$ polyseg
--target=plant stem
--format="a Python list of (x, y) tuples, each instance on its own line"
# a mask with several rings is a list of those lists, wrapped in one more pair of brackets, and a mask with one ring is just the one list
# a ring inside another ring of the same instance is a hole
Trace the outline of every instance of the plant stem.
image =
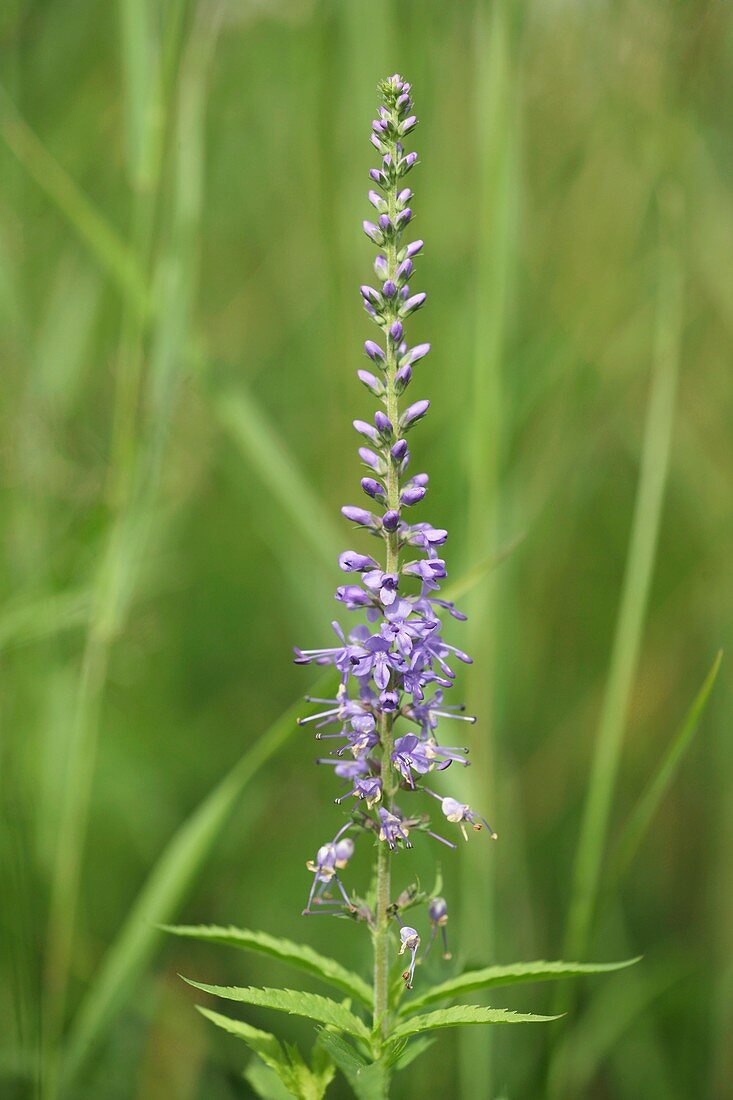
[[(374, 1026), (384, 1040), (389, 1033), (389, 919), (390, 891), (390, 849), (386, 842), (378, 841), (376, 876), (377, 882), (374, 945)], [(386, 350), (386, 413), (397, 433), (399, 417), (398, 398), (395, 387), (395, 376), (397, 372), (397, 350), (389, 335), (390, 326), (396, 318), (399, 306), (395, 304), (383, 327)], [(382, 796), (387, 808), (391, 810), (395, 787), (392, 763), (394, 715), (382, 712), (379, 724), (382, 756), (381, 763)], [(399, 510), (399, 464), (390, 456), (386, 480), (387, 506), (389, 510)], [(386, 535), (386, 573), (399, 572), (399, 534), (394, 530)], [(397, 247), (393, 237), (386, 242), (387, 278), (395, 281), (397, 269)], [(387, 197), (388, 214), (393, 224), (396, 216), (396, 181), (392, 181)], [(393, 161), (398, 156), (393, 146), (390, 150)]]
[[(389, 1030), (389, 921), (390, 889), (390, 849), (384, 841), (378, 841), (376, 875), (377, 881), (376, 909), (374, 943), (374, 1029), (380, 1033), (382, 1039), (387, 1037)], [(384, 791), (389, 780), (389, 772), (391, 768), (392, 734), (392, 716), (383, 715), (380, 730), (382, 745), (382, 757), (381, 776)]]

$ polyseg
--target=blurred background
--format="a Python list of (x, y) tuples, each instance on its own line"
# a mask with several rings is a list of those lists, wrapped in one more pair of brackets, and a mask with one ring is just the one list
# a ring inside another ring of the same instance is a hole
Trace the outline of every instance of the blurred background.
[[(476, 659), (455, 692), (479, 718), (469, 737), (475, 761), (459, 789), (498, 829), (497, 845), (479, 835), (442, 860), (454, 967), (539, 958), (645, 958), (636, 968), (561, 991), (549, 986), (496, 991), (496, 1006), (569, 1013), (559, 1024), (441, 1035), (432, 1050), (394, 1082), (395, 1097), (686, 1099), (733, 1096), (733, 751), (728, 657), (706, 703), (717, 651), (731, 643), (733, 222), (733, 19), (720, 0), (653, 0), (441, 3), (436, 0), (115, 0), (7, 0), (0, 15), (0, 344), (3, 359), (0, 657), (2, 663), (0, 1093), (4, 1097), (213, 1100), (256, 1095), (245, 1047), (201, 1019), (178, 972), (218, 984), (291, 984), (294, 977), (275, 962), (163, 936), (157, 923), (229, 922), (310, 943), (367, 974), (368, 936), (349, 922), (301, 919), (310, 879), (304, 864), (340, 822), (331, 770), (312, 767), (317, 745), (294, 722), (316, 674), (291, 664), (291, 645), (328, 645), (339, 550), (366, 547), (338, 516), (340, 504), (360, 502), (352, 420), (372, 407), (354, 376), (369, 329), (358, 298), (374, 254), (362, 234), (377, 80), (398, 69), (412, 82), (417, 106), (416, 233), (427, 241), (416, 284), (430, 296), (411, 333), (434, 344), (412, 387), (433, 409), (414, 439), (415, 462), (431, 473), (431, 492), (418, 517), (451, 529), (446, 555), (454, 592), (472, 618), (450, 632)], [(435, 851), (424, 846), (396, 860), (396, 882), (432, 881)], [(310, 1045), (311, 1025), (246, 1008), (241, 1017)], [(351, 878), (364, 888), (370, 853), (360, 852)], [(433, 979), (450, 972), (436, 955), (426, 968)], [(339, 1077), (328, 1095), (348, 1095)]]

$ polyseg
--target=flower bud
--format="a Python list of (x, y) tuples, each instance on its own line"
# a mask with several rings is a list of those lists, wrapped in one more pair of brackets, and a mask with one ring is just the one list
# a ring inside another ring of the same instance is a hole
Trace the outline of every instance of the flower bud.
[(400, 495), (400, 503), (406, 506), (411, 506), (422, 500), (426, 494), (427, 490), (424, 486), (412, 486), (404, 489)]
[(362, 383), (376, 396), (381, 396), (384, 392), (384, 384), (372, 374), (366, 370), (358, 369), (357, 376)]
[(361, 526), (370, 527), (374, 527), (376, 523), (376, 519), (374, 515), (366, 510), (355, 506), (343, 506), (341, 511), (345, 518)]
[(345, 572), (364, 572), (377, 566), (377, 562), (369, 556), (360, 554), (355, 551), (344, 551), (339, 558), (339, 566)]
[(426, 300), (427, 295), (423, 292), (421, 292), (409, 298), (408, 298), (400, 308), (400, 312), (403, 317), (407, 316), (421, 308)]
[(369, 496), (376, 499), (384, 498), (385, 494), (385, 490), (381, 484), (373, 478), (366, 477), (361, 480), (361, 486), (364, 492)]
[(364, 349), (369, 358), (376, 362), (376, 361), (385, 362), (385, 354), (381, 347), (373, 341), (370, 340), (365, 342)]
[(422, 399), (409, 406), (400, 419), (400, 427), (402, 431), (406, 430), (419, 420), (423, 418), (429, 409), (430, 403), (427, 399)]
[(363, 228), (366, 235), (376, 244), (381, 245), (384, 240), (384, 235), (378, 226), (367, 220), (363, 220)]
[(393, 426), (387, 415), (380, 410), (375, 413), (374, 421), (378, 432), (387, 437), (391, 437), (393, 433)]

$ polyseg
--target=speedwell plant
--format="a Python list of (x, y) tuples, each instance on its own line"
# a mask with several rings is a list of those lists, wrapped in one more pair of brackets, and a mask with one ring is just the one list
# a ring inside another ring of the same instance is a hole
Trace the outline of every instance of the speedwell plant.
[[(379, 335), (363, 345), (370, 363), (357, 376), (379, 405), (371, 420), (354, 420), (366, 473), (360, 482), (367, 504), (343, 507), (344, 518), (373, 537), (374, 554), (346, 549), (338, 562), (348, 581), (337, 589), (336, 600), (359, 623), (346, 630), (334, 621), (335, 645), (295, 651), (298, 663), (334, 666), (336, 690), (331, 698), (307, 697), (318, 710), (300, 723), (313, 725), (326, 754), (318, 762), (332, 767), (343, 786), (325, 841), (307, 865), (311, 878), (304, 913), (350, 918), (369, 932), (373, 956), (372, 981), (305, 946), (256, 932), (232, 928), (188, 927), (174, 929), (175, 933), (271, 955), (319, 978), (338, 992), (337, 998), (287, 989), (213, 986), (191, 981), (195, 987), (217, 997), (305, 1017), (315, 1022), (316, 1039), (308, 1061), (296, 1048), (243, 1021), (199, 1008), (213, 1023), (244, 1040), (264, 1065), (249, 1067), (249, 1080), (260, 1096), (289, 1094), (307, 1100), (322, 1097), (338, 1068), (358, 1097), (369, 1100), (388, 1097), (391, 1077), (416, 1059), (433, 1040), (432, 1032), (448, 1027), (537, 1022), (554, 1018), (461, 1003), (466, 994), (499, 986), (613, 970), (628, 963), (594, 965), (543, 961), (448, 973), (438, 985), (421, 984), (419, 964), (440, 935), (444, 960), (451, 960), (446, 931), (449, 907), (441, 895), (440, 874), (430, 893), (415, 883), (394, 885), (393, 858), (417, 842), (455, 849), (459, 838), (477, 832), (487, 841), (497, 837), (481, 811), (433, 788), (437, 773), (468, 764), (469, 748), (443, 744), (443, 728), (449, 723), (473, 724), (460, 705), (445, 701), (455, 677), (454, 661), (470, 663), (469, 656), (444, 640), (443, 618), (466, 619), (439, 591), (447, 572), (443, 552), (448, 532), (412, 517), (428, 491), (428, 474), (412, 472), (411, 431), (429, 412), (429, 400), (405, 397), (431, 345), (409, 343), (407, 329), (411, 316), (425, 305), (426, 294), (414, 289), (415, 266), (424, 242), (411, 236), (413, 194), (408, 181), (419, 157), (405, 145), (416, 124), (410, 85), (396, 74), (379, 84), (380, 104), (370, 137), (380, 162), (370, 170), (373, 217), (362, 225), (379, 252), (374, 262), (375, 284), (360, 287), (364, 306)], [(349, 865), (357, 845), (368, 845), (375, 854), (371, 885), (361, 893), (349, 878)], [(435, 832), (429, 810), (442, 820)]]

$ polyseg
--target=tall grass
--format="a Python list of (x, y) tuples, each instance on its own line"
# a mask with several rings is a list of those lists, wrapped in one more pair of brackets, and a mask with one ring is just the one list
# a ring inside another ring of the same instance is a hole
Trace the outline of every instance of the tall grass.
[[(516, 12), (512, 2), (502, 2), (487, 12), (483, 4), (476, 5), (474, 52), (475, 79), (476, 223), (472, 317), (474, 327), (469, 397), (471, 414), (466, 451), (466, 510), (464, 536), (467, 554), (474, 558), (498, 554), (502, 539), (502, 458), (510, 431), (504, 394), (509, 302), (516, 264), (517, 201), (519, 141), (517, 105), (520, 97), (517, 52)], [(468, 601), (469, 625), (466, 646), (482, 672), (470, 680), (466, 703), (469, 713), (477, 715), (476, 737), (471, 738), (471, 771), (464, 782), (467, 802), (495, 815), (497, 784), (501, 755), (497, 740), (496, 670), (501, 608), (498, 587), (501, 571), (490, 575)], [(468, 955), (488, 961), (496, 957), (496, 926), (495, 851), (473, 844), (462, 858), (459, 930), (461, 949)], [(466, 1032), (460, 1039), (460, 1096), (493, 1095), (492, 1036)]]

